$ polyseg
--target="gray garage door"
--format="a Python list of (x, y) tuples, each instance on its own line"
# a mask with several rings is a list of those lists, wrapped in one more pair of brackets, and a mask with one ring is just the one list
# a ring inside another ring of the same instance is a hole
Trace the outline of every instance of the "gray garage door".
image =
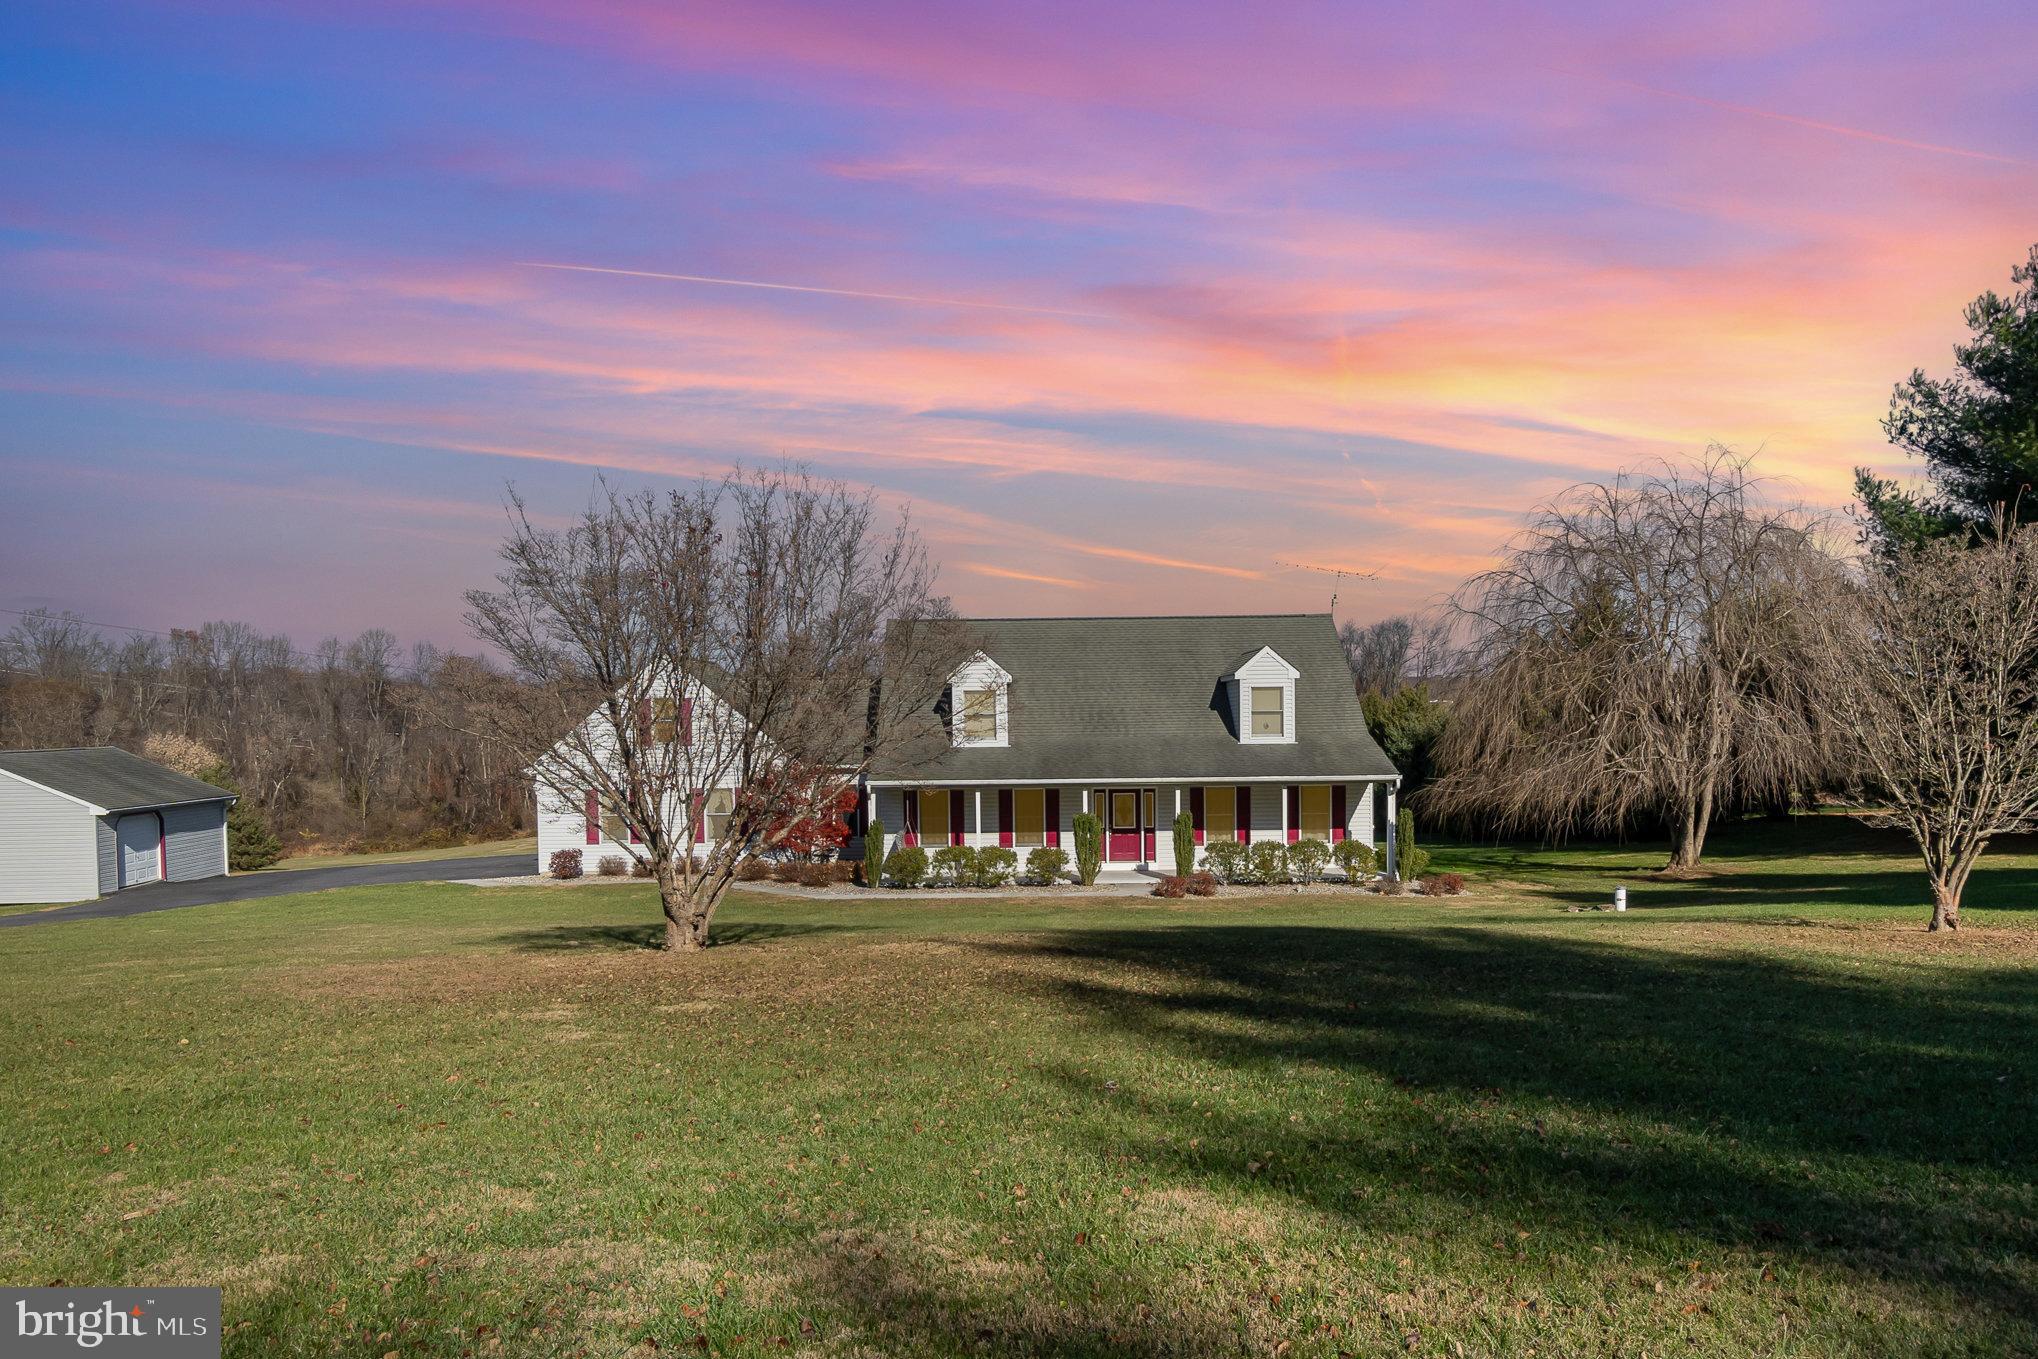
[(122, 816), (116, 825), (120, 873), (119, 885), (123, 888), (160, 880), (162, 829), (156, 813), (141, 813)]

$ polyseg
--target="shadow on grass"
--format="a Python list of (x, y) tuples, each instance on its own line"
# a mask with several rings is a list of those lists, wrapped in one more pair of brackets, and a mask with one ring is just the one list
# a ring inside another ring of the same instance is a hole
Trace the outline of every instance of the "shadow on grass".
[[(663, 947), (665, 926), (661, 919), (645, 923), (559, 925), (512, 932), (498, 937), (497, 941), (526, 952), (655, 950)], [(715, 923), (710, 936), (710, 948), (751, 945), (807, 935), (837, 932), (851, 928), (845, 925), (817, 922), (754, 922)]]
[[(1933, 973), (1865, 976), (1838, 964), (1736, 955), (1697, 957), (1494, 932), (1288, 927), (1189, 927), (1050, 935), (975, 945), (1037, 967), (1032, 984), (1133, 1044), (1156, 1068), (1188, 1059), (1288, 1082), (1328, 1078), (1334, 1099), (1350, 1099), (1353, 1075), (1399, 1087), (1337, 1118), (1294, 1119), (1296, 1099), (1214, 1101), (1184, 1087), (1128, 1088), (1111, 1110), (1080, 1121), (1107, 1156), (1135, 1143), (1160, 1180), (1282, 1194), (1366, 1233), (1435, 1234), (1439, 1221), (1524, 1226), (1579, 1253), (1626, 1246), (1638, 1252), (1764, 1250), (1849, 1271), (1883, 1290), (1960, 1303), (2014, 1350), (2038, 1345), (2038, 1203), (2031, 1170), (2038, 1148), (2032, 1089), (2038, 1072), (2038, 989), (2029, 970), (1946, 962)], [(1056, 1072), (1071, 1102), (1100, 1100), (1096, 1075), (1072, 1065)]]

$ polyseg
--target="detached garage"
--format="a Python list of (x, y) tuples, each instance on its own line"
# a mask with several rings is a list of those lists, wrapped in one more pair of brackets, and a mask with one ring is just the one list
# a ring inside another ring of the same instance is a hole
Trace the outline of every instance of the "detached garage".
[(235, 795), (117, 748), (0, 752), (0, 903), (13, 904), (78, 901), (157, 881), (183, 881), (227, 874), (226, 815)]

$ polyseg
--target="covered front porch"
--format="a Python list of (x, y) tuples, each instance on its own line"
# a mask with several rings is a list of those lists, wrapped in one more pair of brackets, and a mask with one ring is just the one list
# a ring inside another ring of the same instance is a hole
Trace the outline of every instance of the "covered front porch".
[(1103, 827), (1103, 880), (1130, 881), (1195, 870), (1195, 863), (1176, 865), (1171, 827), (1179, 814), (1189, 814), (1197, 847), (1221, 837), (1240, 841), (1318, 839), (1333, 843), (1348, 838), (1375, 845), (1394, 815), (1395, 779), (1261, 779), (1220, 782), (1109, 780), (1018, 783), (870, 783), (864, 803), (866, 818), (882, 822), (887, 851), (903, 843), (932, 849), (946, 844), (1012, 847), (1022, 860), (1033, 847), (1057, 847), (1074, 854), (1074, 818), (1086, 812), (1097, 816)]

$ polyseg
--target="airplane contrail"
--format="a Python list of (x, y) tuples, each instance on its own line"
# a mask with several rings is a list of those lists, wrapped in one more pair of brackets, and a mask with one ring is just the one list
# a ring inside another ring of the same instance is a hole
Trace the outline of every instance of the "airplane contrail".
[(518, 267), (647, 278), (734, 287), (881, 300), (926, 305), (980, 309), (1094, 319), (1112, 319), (1106, 314), (1067, 309), (1018, 305), (963, 299), (890, 293), (652, 271), (571, 264), (518, 261)]
[(1898, 137), (1862, 129), (1653, 86), (1615, 77), (1601, 77), (1614, 84), (1658, 97), (1678, 100), (1753, 117), (1776, 121), (1866, 141), (1908, 149), (2038, 169), (2038, 163), (2010, 156)]

